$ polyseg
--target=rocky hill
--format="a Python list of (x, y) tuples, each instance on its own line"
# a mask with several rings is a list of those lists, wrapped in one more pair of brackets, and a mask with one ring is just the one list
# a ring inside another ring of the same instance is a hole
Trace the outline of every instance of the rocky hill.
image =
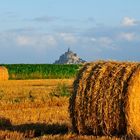
[(77, 56), (77, 54), (73, 52), (69, 49), (68, 50), (68, 51), (61, 55), (58, 61), (57, 59), (54, 63), (55, 64), (80, 64), (85, 62), (87, 61), (83, 60)]

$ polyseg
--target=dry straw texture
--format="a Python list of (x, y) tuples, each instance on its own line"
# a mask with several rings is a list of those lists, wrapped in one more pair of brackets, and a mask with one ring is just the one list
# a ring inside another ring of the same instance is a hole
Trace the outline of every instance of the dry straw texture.
[(74, 131), (80, 134), (105, 135), (113, 135), (134, 134), (140, 137), (140, 78), (140, 63), (122, 62), (99, 61), (97, 62), (89, 63), (85, 64), (78, 74), (75, 80), (73, 85), (74, 87), (73, 94), (71, 95), (69, 108), (70, 112), (70, 116), (72, 123)]
[(0, 81), (7, 80), (8, 80), (9, 76), (8, 71), (5, 67), (1, 66), (0, 67)]

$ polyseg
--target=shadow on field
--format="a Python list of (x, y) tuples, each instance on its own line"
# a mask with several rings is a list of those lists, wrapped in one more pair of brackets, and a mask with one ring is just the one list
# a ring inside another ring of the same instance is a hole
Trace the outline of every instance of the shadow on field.
[[(12, 125), (9, 119), (4, 118), (0, 118), (0, 130), (5, 131), (7, 131), (7, 130), (14, 133), (15, 131), (19, 133), (22, 133), (24, 138), (32, 138), (41, 136), (49, 134), (47, 135), (58, 135), (56, 134), (63, 135), (68, 134), (69, 130), (69, 128), (67, 124), (63, 124), (55, 123), (54, 124), (36, 123), (25, 124), (17, 125)], [(110, 137), (106, 136), (100, 136), (99, 139), (101, 138), (101, 140), (112, 140), (110, 139), (115, 140), (140, 140), (139, 138), (132, 136), (123, 135), (119, 136), (114, 136)], [(97, 137), (98, 136), (93, 136), (93, 139), (96, 139)], [(92, 136), (88, 138), (92, 139), (92, 137)], [(5, 132), (7, 133), (9, 132)]]
[(20, 133), (22, 133), (26, 136), (24, 137), (36, 137), (41, 136), (45, 134), (48, 134), (53, 135), (58, 134), (62, 135), (67, 134), (69, 129), (67, 124), (63, 124), (55, 123), (57, 124), (53, 123), (54, 124), (37, 123), (24, 124), (18, 125), (12, 125), (9, 119), (1, 118), (0, 119), (0, 130), (6, 131), (4, 130), (14, 131), (12, 132), (16, 131)]

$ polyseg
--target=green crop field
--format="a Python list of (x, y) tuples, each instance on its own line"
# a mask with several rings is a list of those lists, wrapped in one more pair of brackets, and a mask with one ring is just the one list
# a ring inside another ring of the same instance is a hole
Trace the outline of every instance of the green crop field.
[(74, 78), (77, 73), (77, 72), (81, 65), (72, 65), (74, 64), (68, 65), (63, 65), (47, 64), (6, 64), (2, 66), (4, 66), (8, 69), (9, 75), (9, 79), (17, 80), (24, 79), (59, 79), (70, 78)]

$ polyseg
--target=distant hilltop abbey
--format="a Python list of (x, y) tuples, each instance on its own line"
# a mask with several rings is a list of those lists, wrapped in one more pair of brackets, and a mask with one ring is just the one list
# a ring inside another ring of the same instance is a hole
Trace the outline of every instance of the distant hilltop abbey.
[(85, 62), (87, 61), (83, 60), (77, 56), (77, 54), (71, 51), (69, 47), (67, 51), (68, 52), (66, 52), (59, 57), (59, 60), (57, 60), (53, 63), (56, 64), (80, 64)]

